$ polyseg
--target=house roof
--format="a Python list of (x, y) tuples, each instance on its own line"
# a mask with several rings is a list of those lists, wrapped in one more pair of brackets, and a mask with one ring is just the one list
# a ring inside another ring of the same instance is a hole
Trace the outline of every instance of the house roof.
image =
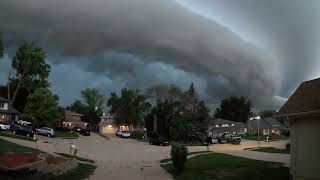
[(320, 112), (320, 78), (304, 82), (300, 84), (300, 85), (297, 89), (293, 94), (282, 107), (276, 115), (277, 116), (286, 116), (304, 113), (307, 113)]
[(16, 109), (9, 105), (8, 106), (8, 110), (6, 110), (0, 109), (0, 113), (11, 114), (20, 114), (20, 112), (16, 110)]
[(0, 96), (0, 102), (9, 102), (9, 100), (4, 98)]
[(220, 118), (216, 118), (218, 119), (214, 119), (210, 124), (214, 125), (229, 124), (233, 124), (236, 122), (228, 120)]
[(113, 119), (115, 117), (109, 114), (107, 114), (105, 115), (100, 117), (100, 119)]
[(83, 116), (83, 115), (75, 112), (69, 111), (71, 110), (66, 110), (65, 113), (65, 115), (76, 116)]
[[(268, 118), (260, 119), (259, 122), (259, 128), (262, 129), (269, 129), (274, 128), (283, 129), (287, 129), (287, 127), (285, 126), (276, 119), (272, 117), (266, 117)], [(258, 129), (258, 120), (251, 120), (250, 123), (250, 128), (254, 129)]]

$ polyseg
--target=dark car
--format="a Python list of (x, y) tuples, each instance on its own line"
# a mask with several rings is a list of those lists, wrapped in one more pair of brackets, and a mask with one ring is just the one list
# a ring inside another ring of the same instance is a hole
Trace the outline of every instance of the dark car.
[(75, 132), (79, 132), (83, 129), (80, 127), (75, 127), (71, 129), (73, 130), (71, 131)]
[(151, 145), (165, 146), (169, 145), (169, 142), (166, 138), (162, 137), (153, 137), (155, 138), (151, 138), (149, 142)]
[(12, 133), (13, 134), (22, 135), (28, 137), (32, 137), (34, 135), (34, 131), (33, 131), (32, 127), (20, 125), (13, 124), (10, 128), (10, 129)]
[(80, 131), (80, 135), (81, 134), (85, 136), (90, 136), (90, 130), (86, 129), (81, 129)]

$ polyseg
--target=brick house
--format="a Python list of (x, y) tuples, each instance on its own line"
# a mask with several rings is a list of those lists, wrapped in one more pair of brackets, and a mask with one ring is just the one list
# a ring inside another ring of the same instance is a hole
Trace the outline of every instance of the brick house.
[(69, 129), (71, 129), (75, 127), (79, 127), (83, 129), (86, 129), (88, 127), (88, 123), (85, 122), (81, 120), (81, 117), (84, 115), (77, 113), (67, 110), (65, 112), (65, 118), (62, 124), (63, 127)]

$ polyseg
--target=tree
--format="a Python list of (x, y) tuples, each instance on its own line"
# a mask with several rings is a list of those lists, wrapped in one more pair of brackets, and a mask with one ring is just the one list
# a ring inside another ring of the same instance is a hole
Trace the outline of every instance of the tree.
[(248, 98), (242, 97), (236, 97), (232, 96), (222, 100), (219, 108), (216, 109), (215, 116), (217, 118), (221, 118), (230, 120), (238, 122), (246, 122), (248, 119), (251, 113), (251, 108), (252, 106), (251, 102)]
[(276, 110), (263, 110), (259, 112), (258, 115), (262, 118), (273, 117), (273, 114), (276, 113)]
[(147, 89), (146, 94), (148, 97), (160, 102), (167, 101), (173, 102), (178, 100), (181, 99), (183, 93), (181, 89), (178, 87), (174, 85), (159, 84), (157, 85), (151, 86), (151, 87)]
[(30, 94), (27, 99), (27, 103), (25, 107), (23, 112), (22, 117), (26, 119), (33, 120), (35, 125), (40, 126), (57, 126), (60, 121), (63, 117), (63, 115), (59, 109), (58, 104), (58, 100), (59, 100), (58, 96), (51, 93), (49, 89), (45, 88), (37, 88), (34, 93)]
[(18, 82), (17, 86), (15, 90), (12, 98), (9, 104), (13, 104), (16, 98), (18, 92), (22, 84), (26, 83), (26, 87), (31, 87), (35, 89), (35, 87), (48, 87), (48, 82), (47, 80), (49, 75), (50, 69), (50, 65), (45, 63), (45, 58), (46, 56), (44, 51), (40, 47), (33, 43), (26, 43), (19, 47), (13, 59), (12, 63), (12, 67), (16, 72), (16, 77), (15, 77)]
[(72, 111), (83, 115), (82, 119), (85, 121), (88, 121), (90, 119), (89, 116), (89, 112), (87, 106), (79, 100), (75, 100), (71, 105), (66, 107), (66, 109)]
[[(103, 115), (102, 114), (102, 106), (105, 100), (105, 97), (96, 89), (92, 88), (88, 88), (80, 92), (86, 109), (83, 111), (86, 112), (89, 119), (89, 123), (92, 125), (93, 124), (97, 124), (99, 121), (99, 116)], [(78, 101), (76, 105), (80, 108), (82, 108), (80, 103)], [(84, 112), (80, 112), (78, 113), (82, 113)]]
[(143, 118), (148, 112), (151, 106), (146, 100), (147, 100), (146, 96), (141, 94), (140, 94), (139, 90), (135, 89), (136, 90), (128, 89), (125, 88), (121, 90), (121, 94), (119, 97), (114, 91), (111, 95), (110, 99), (109, 99), (107, 104), (110, 108), (110, 113), (114, 114), (116, 117), (116, 124), (136, 125), (141, 122)]
[(204, 101), (199, 101), (199, 98), (194, 87), (192, 82), (189, 88), (185, 93), (184, 97), (182, 101), (182, 109), (181, 113), (183, 120), (184, 118), (185, 134), (185, 141), (192, 142), (201, 142), (201, 143), (205, 142), (207, 134), (207, 130), (209, 121), (209, 110), (206, 106)]
[[(12, 106), (19, 111), (22, 112), (27, 102), (27, 97), (29, 96), (30, 92), (23, 86), (21, 86), (19, 92), (18, 92), (16, 97), (17, 97), (15, 102), (14, 102)], [(8, 92), (8, 85), (0, 85), (0, 96), (5, 97), (7, 96)], [(9, 83), (10, 89), (12, 89), (16, 88), (17, 84), (16, 80)]]

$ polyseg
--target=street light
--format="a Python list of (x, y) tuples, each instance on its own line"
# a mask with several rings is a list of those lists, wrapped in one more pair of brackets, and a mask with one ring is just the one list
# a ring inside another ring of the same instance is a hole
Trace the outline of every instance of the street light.
[(256, 116), (255, 119), (257, 120), (258, 128), (258, 148), (260, 148), (260, 118), (261, 120), (260, 116)]

